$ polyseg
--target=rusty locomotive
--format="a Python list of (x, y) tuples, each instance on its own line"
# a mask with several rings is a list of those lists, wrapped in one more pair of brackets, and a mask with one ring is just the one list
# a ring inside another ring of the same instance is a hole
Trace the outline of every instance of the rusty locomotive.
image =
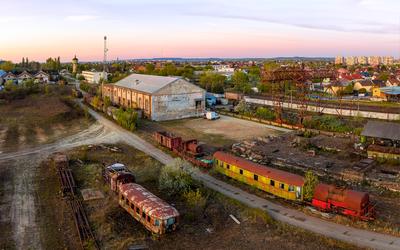
[(207, 168), (211, 168), (213, 164), (212, 157), (207, 155), (204, 150), (201, 144), (195, 139), (185, 141), (180, 137), (174, 135), (174, 134), (163, 131), (161, 132), (154, 132), (154, 139), (162, 146), (167, 148), (182, 158), (190, 162), (196, 166)]
[(179, 213), (175, 208), (159, 198), (140, 185), (135, 183), (135, 177), (122, 163), (117, 163), (103, 169), (103, 176), (104, 180), (110, 187), (110, 189), (118, 194), (118, 201), (120, 206), (124, 209), (135, 219), (145, 226), (145, 228), (154, 234), (159, 235), (165, 234), (165, 233), (176, 230), (179, 222)]

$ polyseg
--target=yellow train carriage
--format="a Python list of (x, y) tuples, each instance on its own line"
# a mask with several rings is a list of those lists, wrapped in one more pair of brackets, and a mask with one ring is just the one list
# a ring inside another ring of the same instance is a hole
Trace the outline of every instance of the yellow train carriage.
[(217, 171), (236, 180), (240, 181), (258, 188), (279, 197), (290, 200), (303, 200), (303, 195), (304, 177), (280, 170), (270, 168), (224, 152), (219, 151), (214, 154), (214, 166)]

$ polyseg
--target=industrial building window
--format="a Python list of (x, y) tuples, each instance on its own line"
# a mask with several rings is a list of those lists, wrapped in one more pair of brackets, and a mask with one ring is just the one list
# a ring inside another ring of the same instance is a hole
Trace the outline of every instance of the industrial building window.
[(254, 180), (258, 181), (258, 175), (254, 175)]
[(148, 105), (149, 107), (149, 103), (148, 100), (145, 100), (145, 110), (148, 110), (149, 109)]
[(195, 101), (195, 103), (196, 109), (200, 109), (202, 106), (201, 102), (202, 103), (201, 101)]
[(280, 186), (281, 189), (284, 189), (285, 188), (285, 184), (281, 183)]
[(288, 191), (290, 192), (294, 192), (294, 186), (293, 185), (289, 185)]
[(270, 180), (270, 184), (271, 186), (275, 186), (275, 184), (274, 180)]
[(241, 169), (240, 168), (239, 172), (242, 176), (243, 174), (243, 170)]

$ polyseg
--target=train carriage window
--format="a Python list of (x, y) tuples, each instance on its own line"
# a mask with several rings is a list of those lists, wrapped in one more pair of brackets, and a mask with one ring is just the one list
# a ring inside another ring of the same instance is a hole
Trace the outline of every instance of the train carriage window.
[(126, 205), (130, 206), (129, 205), (129, 202), (128, 197), (125, 201)]
[(270, 184), (271, 186), (275, 186), (275, 181), (274, 180), (270, 180)]
[(139, 207), (136, 207), (136, 213), (139, 214), (140, 214), (140, 210)]
[(241, 169), (240, 168), (239, 172), (242, 176), (243, 174), (243, 170)]
[(145, 218), (146, 216), (146, 214), (143, 210), (142, 215), (142, 217)]
[(281, 189), (285, 189), (285, 184), (281, 183), (280, 186)]
[(134, 205), (132, 202), (130, 206), (132, 210), (135, 210)]
[(160, 224), (159, 220), (155, 219), (157, 220), (154, 220), (154, 224), (155, 226), (159, 226)]
[(151, 221), (151, 217), (149, 216), (147, 216), (147, 221), (150, 222)]
[(122, 194), (121, 196), (121, 201), (125, 200), (124, 199), (124, 196)]
[(230, 165), (228, 163), (226, 166), (227, 169), (230, 169)]
[(290, 192), (294, 192), (294, 186), (293, 185), (289, 185), (288, 191)]
[(258, 181), (258, 175), (254, 175), (254, 180)]

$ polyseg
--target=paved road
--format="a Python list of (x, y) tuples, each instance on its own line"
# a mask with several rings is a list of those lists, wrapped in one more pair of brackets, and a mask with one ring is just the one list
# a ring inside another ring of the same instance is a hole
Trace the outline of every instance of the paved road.
[[(237, 200), (251, 207), (263, 209), (267, 212), (275, 219), (307, 230), (333, 238), (354, 244), (359, 246), (380, 249), (400, 249), (400, 238), (396, 237), (348, 227), (343, 225), (337, 224), (306, 215), (294, 209), (287, 208), (246, 192), (238, 188), (216, 179), (209, 175), (197, 171), (193, 173), (193, 178), (202, 182), (206, 186), (227, 196)], [(118, 133), (124, 142), (142, 151), (156, 159), (162, 163), (167, 164), (174, 160), (173, 158), (136, 135), (123, 129), (114, 123), (108, 120), (94, 111), (89, 109), (90, 114), (103, 125)]]

